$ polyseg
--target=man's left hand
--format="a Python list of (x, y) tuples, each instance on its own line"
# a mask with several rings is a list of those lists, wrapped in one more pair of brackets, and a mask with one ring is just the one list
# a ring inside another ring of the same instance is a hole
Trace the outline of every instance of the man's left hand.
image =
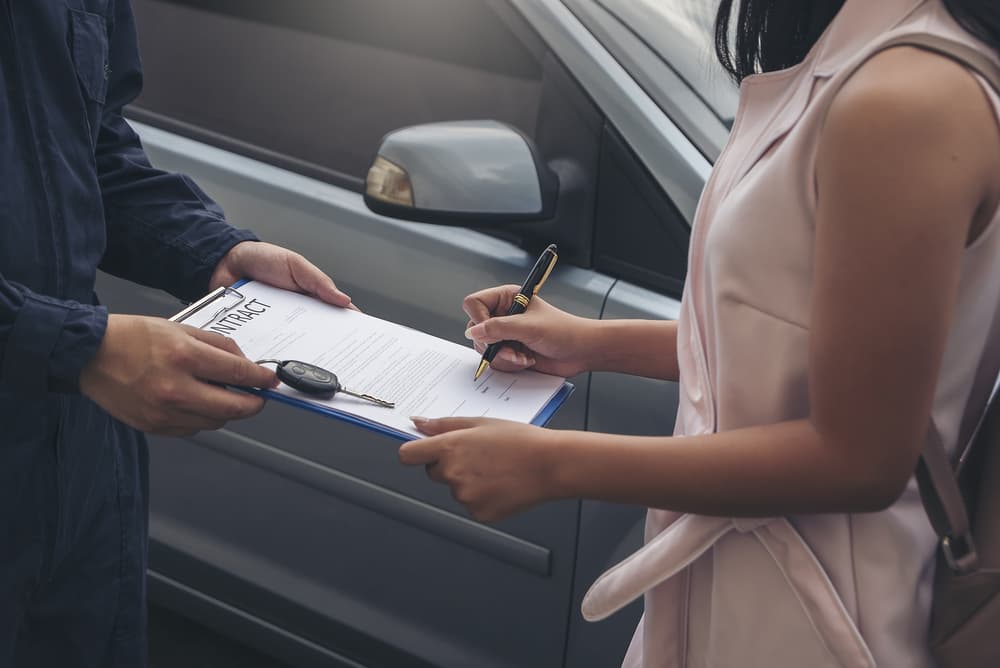
[(254, 279), (273, 286), (315, 296), (323, 301), (337, 306), (356, 309), (348, 295), (338, 289), (332, 279), (298, 253), (265, 242), (245, 241), (234, 246), (220, 261), (211, 278), (209, 290), (230, 285), (243, 278)]

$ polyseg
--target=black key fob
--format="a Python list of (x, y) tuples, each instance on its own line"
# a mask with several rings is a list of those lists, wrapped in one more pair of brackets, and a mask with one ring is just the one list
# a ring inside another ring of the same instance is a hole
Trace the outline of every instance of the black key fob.
[(320, 367), (300, 361), (288, 360), (277, 365), (276, 374), (279, 380), (292, 388), (307, 394), (318, 396), (332, 396), (341, 389), (338, 379), (336, 375)]

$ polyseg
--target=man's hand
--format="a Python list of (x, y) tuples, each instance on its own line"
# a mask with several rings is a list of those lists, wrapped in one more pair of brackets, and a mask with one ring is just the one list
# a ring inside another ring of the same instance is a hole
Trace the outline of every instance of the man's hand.
[(235, 245), (220, 261), (211, 278), (209, 289), (231, 285), (238, 280), (245, 278), (253, 279), (277, 287), (311, 295), (336, 306), (354, 308), (350, 297), (338, 289), (332, 279), (299, 254), (269, 243), (247, 241)]
[(80, 390), (116, 418), (142, 431), (174, 436), (189, 435), (200, 430), (217, 429), (230, 420), (251, 417), (263, 408), (264, 400), (257, 396), (223, 388), (220, 384), (249, 387), (273, 387), (278, 383), (275, 373), (246, 359), (235, 342), (221, 335), (161, 319), (138, 316), (110, 315), (102, 344), (94, 358), (80, 373)]

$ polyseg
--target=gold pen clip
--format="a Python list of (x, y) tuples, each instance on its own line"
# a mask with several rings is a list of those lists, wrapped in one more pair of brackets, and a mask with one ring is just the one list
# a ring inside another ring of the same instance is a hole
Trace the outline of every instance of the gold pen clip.
[(547, 268), (545, 273), (541, 279), (538, 283), (534, 288), (532, 292), (532, 296), (535, 296), (546, 281), (553, 269), (558, 258), (558, 253), (552, 253), (553, 257)]

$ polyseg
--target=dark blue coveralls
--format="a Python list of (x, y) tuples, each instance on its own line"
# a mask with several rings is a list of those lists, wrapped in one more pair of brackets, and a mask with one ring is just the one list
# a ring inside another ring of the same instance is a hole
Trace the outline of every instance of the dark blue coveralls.
[(234, 244), (253, 237), (226, 224), (218, 207), (186, 177), (151, 169), (137, 137), (122, 117), (122, 108), (139, 94), (142, 77), (130, 0), (0, 0), (0, 666), (63, 667), (146, 665), (145, 586), (147, 507), (147, 454), (143, 436), (114, 419), (78, 392), (79, 373), (98, 350), (108, 318), (94, 294), (96, 269), (163, 289), (187, 301), (204, 293), (215, 265)]

